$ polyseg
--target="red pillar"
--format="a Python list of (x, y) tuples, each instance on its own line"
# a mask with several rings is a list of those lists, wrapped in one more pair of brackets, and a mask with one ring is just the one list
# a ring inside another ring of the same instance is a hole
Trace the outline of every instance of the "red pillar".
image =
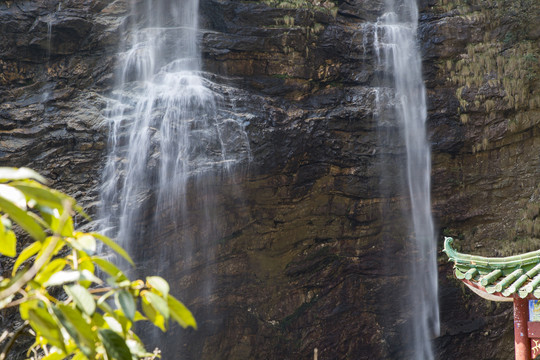
[(528, 337), (528, 331), (527, 327), (528, 317), (528, 300), (516, 297), (513, 302), (514, 306), (514, 325), (515, 347), (515, 360), (531, 360), (531, 354), (530, 341)]

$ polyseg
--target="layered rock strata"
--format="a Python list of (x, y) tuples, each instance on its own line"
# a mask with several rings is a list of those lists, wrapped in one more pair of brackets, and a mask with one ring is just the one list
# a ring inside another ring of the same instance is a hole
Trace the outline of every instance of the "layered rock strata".
[[(196, 314), (200, 329), (193, 333), (171, 330), (177, 345), (168, 349), (188, 359), (310, 359), (316, 347), (321, 358), (388, 359), (408, 358), (407, 331), (411, 318), (403, 304), (410, 274), (404, 273), (409, 247), (406, 215), (408, 202), (397, 181), (404, 158), (404, 144), (387, 136), (398, 131), (391, 112), (392, 92), (375, 59), (372, 25), (383, 11), (384, 1), (340, 1), (254, 2), (203, 0), (201, 6), (203, 68), (215, 91), (223, 95), (221, 115), (244, 119), (253, 160), (227, 172), (209, 174), (206, 181), (216, 195), (211, 201), (221, 236), (199, 246), (213, 246), (215, 255), (208, 264), (196, 252), (193, 272), (182, 272), (182, 257), (170, 269), (178, 298), (197, 285), (198, 279), (210, 275), (215, 278), (211, 295), (183, 298)], [(490, 256), (505, 255), (538, 246), (539, 156), (538, 33), (533, 10), (536, 3), (461, 3), (429, 0), (421, 3), (420, 37), (429, 102), (429, 127), (433, 152), (433, 190), (434, 212), (441, 231), (461, 239), (462, 250)], [(95, 215), (108, 134), (105, 112), (113, 90), (118, 42), (123, 38), (128, 14), (126, 1), (77, 1), (12, 1), (0, 3), (0, 152), (2, 165), (34, 167), (49, 179), (52, 185), (73, 195)], [(442, 331), (435, 344), (439, 358), (505, 359), (511, 356), (511, 309), (488, 303), (467, 293), (451, 277), (451, 267), (441, 259), (439, 267)], [(182, 238), (164, 229), (159, 241), (181, 253)], [(141, 238), (136, 242), (147, 254), (159, 254), (155, 239)], [(147, 264), (141, 256), (141, 268), (151, 267), (152, 259)], [(192, 218), (197, 219), (196, 198)]]

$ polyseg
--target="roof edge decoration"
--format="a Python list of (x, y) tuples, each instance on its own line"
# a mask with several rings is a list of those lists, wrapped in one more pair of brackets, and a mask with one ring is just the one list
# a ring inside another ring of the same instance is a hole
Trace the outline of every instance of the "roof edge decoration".
[(477, 294), (489, 300), (496, 301), (511, 301), (515, 297), (536, 299), (540, 297), (540, 250), (513, 256), (503, 257), (486, 257), (460, 253), (452, 247), (453, 238), (446, 237), (443, 250), (454, 264), (455, 277), (462, 281)]

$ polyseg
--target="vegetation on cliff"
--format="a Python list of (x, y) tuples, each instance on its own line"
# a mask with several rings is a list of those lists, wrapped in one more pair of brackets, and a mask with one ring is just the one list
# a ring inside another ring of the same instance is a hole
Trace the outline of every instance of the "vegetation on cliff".
[(540, 4), (533, 0), (512, 1), (500, 0), (489, 2), (478, 0), (463, 0), (452, 2), (441, 0), (438, 6), (439, 11), (453, 14), (466, 20), (483, 25), (483, 40), (468, 44), (466, 53), (457, 58), (448, 59), (440, 65), (442, 72), (446, 75), (447, 81), (456, 87), (456, 96), (459, 102), (460, 119), (463, 124), (469, 123), (472, 117), (477, 117), (481, 114), (486, 114), (487, 118), (483, 120), (484, 134), (480, 142), (473, 144), (472, 153), (488, 150), (490, 139), (485, 125), (500, 116), (503, 111), (507, 121), (507, 130), (513, 133), (520, 132), (535, 126), (539, 120), (536, 111), (540, 106), (540, 93), (538, 92), (539, 62), (540, 54), (535, 39)]
[[(196, 327), (196, 323), (190, 311), (179, 301), (169, 294), (169, 285), (162, 277), (150, 276), (143, 280), (132, 281), (111, 262), (98, 254), (98, 240), (113, 250), (127, 261), (133, 263), (129, 255), (109, 238), (97, 233), (87, 233), (75, 230), (76, 214), (88, 217), (71, 197), (42, 185), (46, 180), (30, 169), (0, 168), (0, 254), (17, 260), (12, 263), (12, 277), (0, 278), (0, 309), (17, 307), (24, 324), (11, 334), (6, 330), (0, 336), (0, 343), (5, 342), (0, 358), (5, 359), (16, 338), (25, 333), (36, 338), (26, 355), (33, 359), (43, 358), (47, 360), (70, 358), (77, 360), (90, 359), (128, 360), (142, 358), (154, 358), (159, 355), (148, 353), (133, 329), (134, 322), (148, 320), (163, 331), (167, 330), (170, 318), (184, 327)], [(32, 239), (24, 244), (17, 241), (16, 234), (24, 232)], [(139, 302), (142, 308), (142, 313), (137, 310)], [(108, 276), (105, 281), (99, 276)]]

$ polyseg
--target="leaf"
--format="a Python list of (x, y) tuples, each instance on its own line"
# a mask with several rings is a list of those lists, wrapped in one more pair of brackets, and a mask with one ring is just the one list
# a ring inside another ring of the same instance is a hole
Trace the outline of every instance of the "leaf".
[(19, 312), (23, 320), (28, 320), (29, 318), (29, 311), (32, 309), (37, 308), (40, 301), (36, 299), (30, 299), (20, 304), (19, 308)]
[(62, 200), (67, 197), (67, 195), (61, 196), (56, 192), (52, 190), (37, 183), (32, 183), (27, 181), (25, 182), (14, 182), (9, 184), (21, 192), (22, 192), (28, 200), (33, 199), (35, 200), (37, 204), (38, 204), (52, 208), (61, 209), (63, 208), (62, 204)]
[(4, 216), (2, 216), (1, 218), (0, 216), (0, 221), (1, 221), (3, 226), (8, 230), (11, 230), (12, 226), (12, 223), (10, 219)]
[(15, 275), (16, 271), (22, 263), (23, 263), (38, 252), (41, 248), (43, 243), (39, 242), (34, 242), (23, 250), (15, 262), (12, 273), (12, 276)]
[(70, 360), (88, 360), (88, 358), (81, 352), (79, 352), (74, 355), (74, 357)]
[(114, 331), (107, 329), (103, 329), (99, 331), (100, 337), (105, 347), (107, 353), (110, 359), (117, 360), (132, 360), (131, 353), (124, 339)]
[(46, 206), (39, 204), (35, 204), (34, 208), (39, 211), (47, 226), (51, 229), (56, 228), (58, 223), (58, 219), (60, 218), (60, 213), (58, 209), (53, 207)]
[(197, 329), (197, 325), (195, 319), (189, 309), (182, 303), (172, 296), (168, 294), (167, 301), (172, 318), (178, 322), (178, 324), (185, 328), (189, 326), (194, 327), (192, 328)]
[(97, 284), (103, 284), (103, 281), (88, 270), (84, 269), (83, 270), (79, 270), (81, 274), (80, 281), (83, 282), (93, 282)]
[(92, 324), (98, 328), (103, 328), (105, 325), (105, 321), (100, 313), (96, 311), (93, 315), (92, 318)]
[(44, 219), (44, 215), (47, 215), (42, 212), (41, 208), (39, 208), (41, 216), (35, 212), (29, 211), (27, 213), (34, 221), (44, 229), (51, 229), (51, 227), (49, 223)]
[(95, 272), (95, 267), (93, 263), (91, 258), (82, 254), (79, 254), (79, 269), (82, 270), (87, 270), (91, 273), (94, 274)]
[(99, 257), (94, 256), (90, 259), (95, 263), (104, 271), (110, 275), (114, 278), (114, 280), (122, 281), (127, 280), (127, 278), (121, 270), (119, 269), (112, 263)]
[(28, 316), (30, 324), (37, 334), (41, 336), (47, 340), (50, 344), (62, 350), (65, 350), (63, 339), (61, 332), (56, 323), (52, 317), (45, 309), (41, 308), (33, 308), (28, 311)]
[(58, 308), (62, 313), (71, 323), (77, 327), (77, 332), (90, 344), (94, 344), (95, 335), (92, 330), (91, 326), (85, 319), (79, 311), (67, 305), (59, 304)]
[(42, 360), (61, 360), (65, 358), (65, 356), (61, 354), (56, 352), (53, 352), (41, 359)]
[[(74, 229), (73, 218), (69, 215), (64, 223), (64, 225), (61, 230), (59, 227), (58, 228), (52, 230), (56, 233), (59, 233), (60, 235), (65, 237), (72, 236)], [(59, 222), (58, 227), (60, 224)]]
[(134, 266), (134, 263), (130, 256), (127, 253), (122, 247), (106, 236), (96, 233), (90, 233), (90, 234), (101, 241), (125, 259), (132, 265)]
[(49, 279), (44, 285), (45, 287), (62, 285), (66, 283), (79, 281), (81, 277), (81, 273), (79, 271), (73, 270), (68, 270), (64, 271), (59, 271), (51, 275)]
[(41, 215), (43, 221), (46, 227), (51, 230), (54, 234), (58, 234), (65, 237), (72, 236), (74, 229), (73, 220), (71, 216), (67, 216), (64, 223), (62, 228), (60, 228), (61, 222), (61, 218), (62, 214), (65, 210), (61, 208), (60, 211), (56, 208), (52, 208), (38, 204), (36, 207), (39, 211)]
[(72, 204), (74, 204), (75, 200), (69, 196), (61, 192), (47, 187), (35, 182), (30, 182), (14, 182), (9, 185), (12, 186), (20, 191), (25, 195), (27, 199), (33, 199), (40, 205), (55, 209), (59, 209), (60, 210), (64, 208), (63, 202), (67, 200)]
[(58, 190), (52, 189), (45, 186), (34, 181), (20, 181), (11, 183), (10, 185), (15, 187), (24, 193), (28, 199), (33, 199), (38, 204), (43, 207), (48, 207), (52, 209), (65, 209), (65, 201), (68, 201), (72, 208), (89, 221), (91, 218), (86, 214), (81, 206), (77, 204), (75, 199)]
[(11, 202), (19, 208), (23, 210), (27, 210), (27, 204), (25, 195), (19, 190), (15, 188), (11, 185), (0, 184), (0, 196), (7, 200)]
[(92, 296), (87, 289), (82, 286), (78, 284), (68, 286), (64, 286), (66, 293), (73, 298), (73, 300), (78, 307), (89, 316), (92, 316), (96, 308), (96, 304)]
[(19, 168), (11, 167), (0, 167), (0, 182), (4, 182), (8, 181), (28, 179), (34, 179), (42, 183), (47, 183), (46, 179), (33, 170), (23, 167)]
[(168, 320), (170, 315), (169, 307), (166, 301), (158, 295), (152, 292), (146, 291), (142, 294), (154, 308), (155, 309), (164, 316), (165, 320)]
[(149, 285), (160, 292), (161, 292), (163, 298), (166, 299), (168, 295), (170, 289), (169, 285), (167, 281), (161, 277), (157, 276), (148, 276), (150, 277), (146, 277), (146, 280)]
[[(94, 272), (95, 270), (94, 265), (90, 259), (86, 254), (85, 252), (78, 251), (77, 255), (79, 259), (78, 262), (78, 267), (79, 271), (86, 270), (86, 272), (94, 276)], [(86, 281), (82, 280), (78, 282), (83, 286), (88, 289), (92, 285), (92, 281)], [(99, 280), (101, 282), (102, 282), (100, 278)]]
[(114, 310), (109, 304), (106, 300), (112, 295), (114, 294), (115, 290), (110, 290), (105, 294), (100, 297), (97, 302), (98, 307), (105, 313), (109, 314), (114, 315)]
[(104, 316), (103, 318), (111, 330), (112, 330), (120, 334), (122, 334), (124, 331), (122, 325), (117, 319), (112, 316)]
[(90, 287), (93, 281), (99, 284), (103, 284), (103, 281), (95, 276), (94, 275), (95, 271), (95, 267), (93, 263), (92, 262), (90, 257), (86, 256), (82, 253), (80, 253), (79, 256), (79, 263), (78, 268), (84, 275), (86, 278), (89, 275), (93, 277), (93, 280), (91, 281), (81, 281), (80, 284), (86, 288)]
[(87, 234), (84, 234), (80, 233), (82, 234), (76, 235), (76, 242), (81, 246), (84, 251), (90, 254), (94, 254), (96, 250), (96, 242), (95, 238), (91, 235)]
[(39, 261), (40, 258), (46, 253), (49, 246), (52, 242), (57, 241), (57, 242), (52, 252), (48, 256), (48, 261), (62, 249), (65, 245), (63, 238), (59, 238), (52, 236), (48, 236), (44, 241), (41, 248), (36, 257), (35, 261)]
[(148, 318), (154, 325), (158, 327), (164, 332), (166, 331), (165, 322), (165, 318), (161, 314), (156, 311), (145, 297), (143, 297), (142, 300), (142, 307), (143, 311)]
[(134, 322), (145, 320), (146, 320), (148, 319), (144, 316), (138, 311), (136, 311), (135, 314), (134, 318)]
[[(36, 256), (35, 262), (39, 262), (42, 256), (47, 255), (47, 259), (43, 262), (44, 266), (50, 262), (52, 257), (53, 257), (66, 246), (66, 244), (63, 238), (53, 237), (55, 236), (51, 236), (46, 238)], [(49, 246), (54, 242), (57, 242), (53, 249), (51, 253), (47, 254)]]
[(138, 357), (145, 357), (153, 355), (149, 353), (145, 350), (145, 349), (142, 343), (138, 341), (133, 339), (128, 339), (130, 340), (126, 340), (126, 344), (130, 350), (130, 352)]
[[(63, 258), (59, 258), (52, 261), (42, 269), (38, 273), (35, 278), (36, 282), (43, 284), (47, 282), (51, 277), (55, 275), (60, 271), (66, 266), (66, 260)], [(61, 283), (56, 284), (47, 284), (44, 286), (60, 285)]]
[(26, 211), (22, 210), (10, 201), (0, 196), (0, 208), (6, 213), (26, 231), (35, 239), (39, 241), (43, 241), (45, 239), (46, 235), (39, 224), (29, 215), (28, 215)]
[(115, 293), (115, 300), (117, 307), (121, 309), (125, 315), (129, 320), (134, 321), (135, 314), (136, 310), (136, 305), (132, 295), (129, 291), (122, 289)]
[(56, 316), (64, 328), (75, 342), (80, 350), (88, 357), (90, 358), (94, 357), (95, 350), (94, 339), (94, 334), (90, 326), (82, 316), (80, 312), (66, 305), (59, 304), (58, 307), (53, 307), (53, 311)]
[(116, 319), (121, 325), (124, 333), (127, 334), (131, 329), (133, 323), (127, 318), (121, 309), (116, 309), (118, 310), (114, 310), (114, 315)]
[(7, 256), (12, 257), (16, 256), (16, 246), (17, 240), (14, 232), (5, 228), (2, 222), (0, 222), (0, 254)]

